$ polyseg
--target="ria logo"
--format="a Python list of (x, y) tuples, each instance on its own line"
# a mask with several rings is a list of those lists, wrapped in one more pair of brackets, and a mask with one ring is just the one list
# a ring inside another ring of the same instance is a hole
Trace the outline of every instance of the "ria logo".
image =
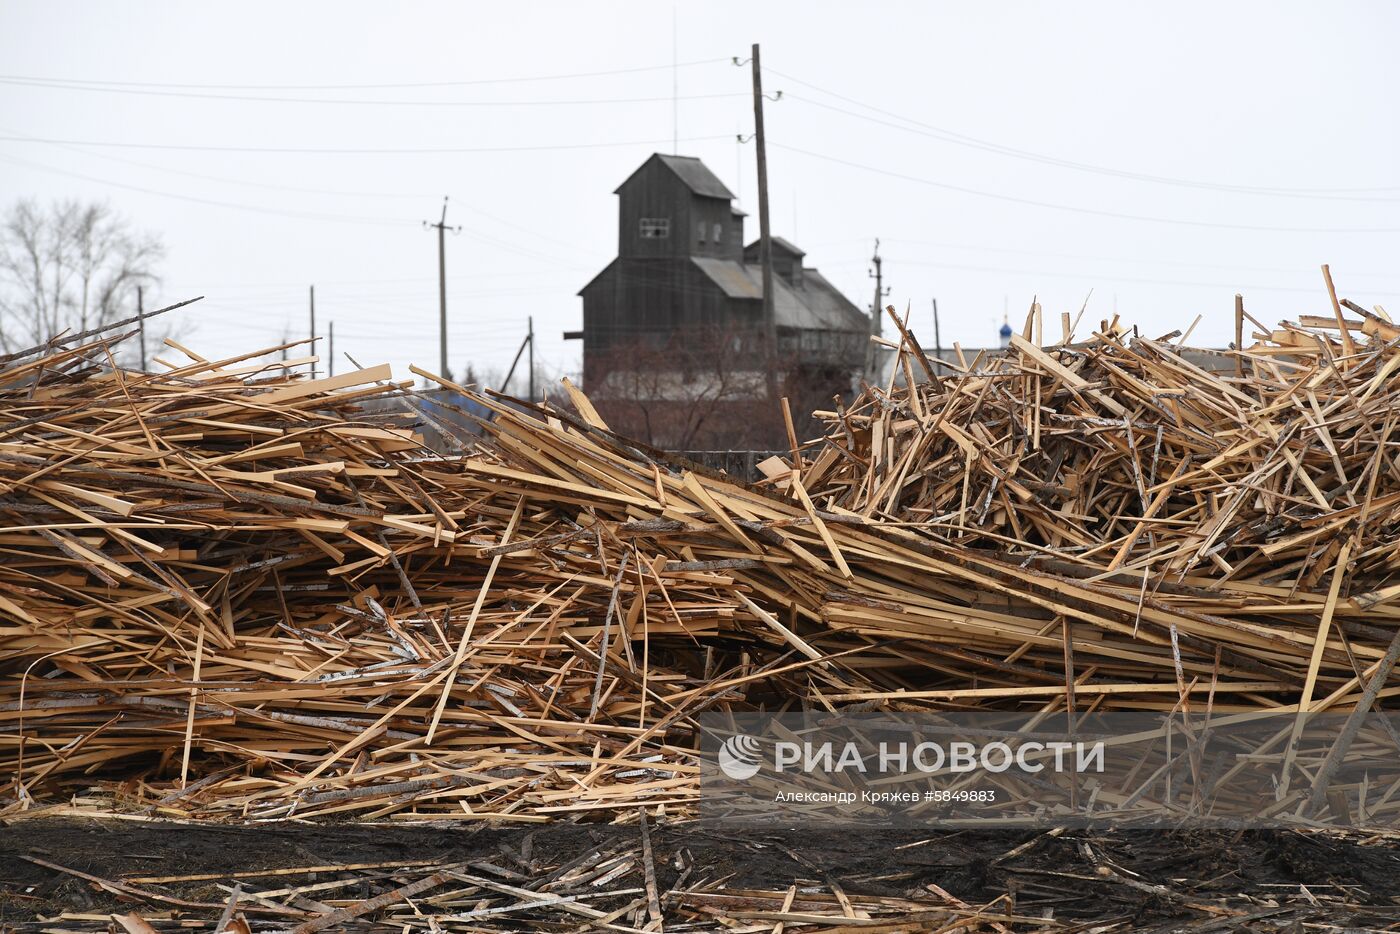
[(723, 773), (728, 777), (735, 780), (746, 780), (753, 777), (760, 769), (760, 761), (761, 745), (759, 739), (743, 734), (738, 734), (731, 737), (723, 743), (718, 752), (718, 763)]

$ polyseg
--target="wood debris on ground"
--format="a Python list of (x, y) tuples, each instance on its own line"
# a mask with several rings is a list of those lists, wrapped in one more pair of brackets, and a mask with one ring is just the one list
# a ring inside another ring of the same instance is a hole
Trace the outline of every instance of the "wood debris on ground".
[[(894, 380), (829, 413), (830, 432), (791, 461), (767, 461), (768, 482), (749, 486), (612, 435), (577, 389), (572, 412), (510, 403), (434, 379), (489, 412), (466, 455), (443, 457), (424, 448), (410, 423), (432, 417), (383, 366), (315, 380), (264, 353), (209, 360), (174, 344), (159, 375), (116, 370), (102, 335), (0, 359), (0, 762), (4, 813), (110, 807), (158, 816), (251, 819), (343, 817), (405, 821), (538, 820), (686, 815), (696, 793), (695, 715), (778, 700), (838, 709), (1158, 710), (1210, 703), (1214, 710), (1349, 711), (1394, 661), (1400, 592), (1400, 472), (1391, 435), (1400, 417), (1400, 332), (1382, 312), (1334, 300), (1332, 313), (1253, 333), (1253, 345), (1205, 367), (1184, 352), (1180, 335), (1149, 339), (1114, 321), (1075, 341), (1067, 318), (1055, 340), (1035, 307), (1008, 352), (935, 368), (900, 321)], [(409, 417), (373, 416), (365, 402), (400, 396)], [(1400, 690), (1378, 684), (1381, 705)]]
[[(60, 822), (46, 834), (29, 823), (19, 848), (0, 840), (5, 869), (0, 884), (0, 921), (15, 921), (7, 930), (56, 932), (293, 931), (551, 931), (918, 932), (1087, 932), (1324, 931), (1390, 930), (1400, 919), (1394, 841), (1357, 832), (1166, 835), (1061, 832), (967, 835), (905, 830), (854, 841), (826, 830), (721, 836), (694, 831), (693, 824), (575, 825), (448, 832), (355, 824), (319, 833), (324, 824), (224, 826), (211, 842), (209, 828), (108, 822), (96, 831), (78, 822)], [(90, 850), (85, 855), (64, 848), (74, 836)], [(41, 853), (21, 849), (43, 842)]]

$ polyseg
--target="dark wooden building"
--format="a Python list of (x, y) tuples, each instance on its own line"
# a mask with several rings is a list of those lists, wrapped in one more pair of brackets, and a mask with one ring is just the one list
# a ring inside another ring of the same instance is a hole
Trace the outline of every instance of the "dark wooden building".
[[(804, 265), (804, 252), (781, 237), (773, 237), (775, 352), (766, 349), (759, 243), (744, 244), (744, 214), (733, 206), (733, 195), (698, 158), (653, 154), (615, 192), (619, 197), (618, 256), (582, 289), (583, 329), (565, 336), (583, 339), (583, 387), (596, 402), (671, 403), (672, 408), (723, 396), (730, 410), (719, 415), (733, 418), (737, 405), (763, 395), (767, 369), (781, 368), (786, 385), (801, 384), (802, 394), (825, 398), (848, 391), (862, 368), (870, 319), (814, 269)], [(671, 440), (651, 432), (655, 441)]]

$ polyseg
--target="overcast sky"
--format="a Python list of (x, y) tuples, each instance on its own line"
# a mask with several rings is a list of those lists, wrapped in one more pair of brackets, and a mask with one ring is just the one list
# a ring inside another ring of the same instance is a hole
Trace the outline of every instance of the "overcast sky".
[(451, 367), (505, 370), (533, 314), (541, 361), (561, 373), (579, 369), (579, 345), (560, 336), (582, 323), (578, 290), (616, 254), (616, 187), (654, 150), (700, 156), (739, 197), (758, 235), (753, 144), (749, 70), (730, 63), (761, 42), (767, 92), (785, 92), (767, 107), (772, 223), (861, 308), (870, 304), (869, 258), (879, 237), (891, 304), (912, 307), (916, 331), (932, 344), (930, 298), (939, 299), (943, 344), (987, 345), (1008, 304), (1015, 325), (1037, 294), (1052, 322), (1090, 299), (1088, 321), (1118, 313), (1155, 335), (1203, 319), (1192, 340), (1221, 346), (1231, 338), (1233, 293), (1263, 322), (1329, 310), (1318, 266), (1330, 262), (1340, 293), (1366, 305), (1400, 306), (1400, 163), (1399, 5), (1392, 3), (668, 3), (73, 2), (2, 0), (0, 17), (0, 197), (103, 199), (168, 244), (163, 300), (208, 296), (187, 315), (189, 342), (207, 357), (262, 347), (306, 331), (306, 285), (316, 283), (319, 321), (335, 319), (338, 347), (365, 363), (438, 364), (436, 237), (422, 227), (451, 195), (448, 222), (464, 228), (447, 242)]

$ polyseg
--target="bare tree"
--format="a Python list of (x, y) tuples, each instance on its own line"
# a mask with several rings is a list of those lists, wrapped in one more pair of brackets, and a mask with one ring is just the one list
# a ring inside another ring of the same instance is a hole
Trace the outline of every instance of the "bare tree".
[[(14, 203), (0, 225), (0, 351), (9, 353), (43, 343), (64, 332), (78, 333), (136, 314), (138, 286), (150, 287), (158, 283), (157, 268), (166, 251), (159, 237), (135, 230), (130, 223), (104, 203), (55, 202), (46, 209), (30, 199)], [(124, 364), (134, 364), (140, 352), (132, 341), (117, 354)], [(147, 336), (148, 347), (158, 343), (170, 327), (161, 321)]]

